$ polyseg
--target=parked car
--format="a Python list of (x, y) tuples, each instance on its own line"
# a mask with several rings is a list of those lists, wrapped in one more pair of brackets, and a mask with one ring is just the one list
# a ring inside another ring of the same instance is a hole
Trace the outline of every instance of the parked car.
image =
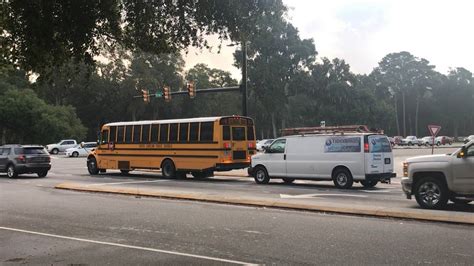
[(72, 148), (66, 149), (66, 154), (68, 157), (72, 157), (87, 156), (93, 149), (97, 147), (97, 142), (83, 142), (79, 144)]
[(435, 144), (439, 146), (440, 145), (452, 145), (452, 144), (454, 141), (454, 139), (450, 137), (446, 136), (437, 136), (435, 140)]
[(436, 142), (436, 138), (435, 140), (432, 136), (426, 136), (420, 139), (419, 140), (419, 145), (421, 145), (430, 146), (434, 144), (439, 146), (440, 145)]
[(416, 136), (407, 136), (406, 138), (402, 139), (401, 144), (402, 145), (406, 145), (410, 146), (417, 145), (422, 145), (419, 142), (419, 141)]
[(275, 139), (264, 139), (257, 142), (256, 147), (257, 151), (261, 151), (265, 148), (269, 146), (273, 141)]
[(40, 177), (45, 177), (51, 168), (50, 157), (48, 153), (43, 146), (33, 145), (5, 145), (0, 147), (0, 172), (6, 172), (9, 178), (16, 178), (19, 174), (30, 173), (36, 173)]
[(403, 137), (401, 136), (395, 136), (394, 135), (393, 140), (394, 145), (401, 145)]
[(57, 154), (60, 152), (65, 152), (66, 150), (66, 149), (74, 147), (77, 145), (77, 141), (72, 139), (65, 139), (67, 140), (62, 140), (57, 143), (53, 144), (50, 144), (46, 145), (46, 148), (48, 152), (53, 154)]
[(418, 203), (422, 208), (433, 209), (440, 209), (444, 207), (449, 200), (457, 204), (469, 204), (474, 198), (474, 141), (471, 141), (455, 152), (451, 154), (421, 156), (407, 159), (403, 164), (402, 188), (408, 199), (414, 195)]
[(302, 135), (288, 136), (276, 139), (263, 153), (252, 156), (250, 172), (258, 184), (267, 184), (271, 178), (281, 178), (286, 183), (290, 183), (297, 179), (320, 180), (332, 180), (336, 187), (346, 189), (351, 188), (354, 182), (359, 182), (365, 187), (373, 187), (380, 181), (386, 182), (395, 176), (393, 165), (393, 155), (388, 138), (384, 135), (364, 133), (346, 133), (342, 135), (325, 134), (317, 135)]
[(471, 135), (467, 137), (464, 139), (464, 142), (465, 144), (469, 142), (474, 140), (474, 135)]

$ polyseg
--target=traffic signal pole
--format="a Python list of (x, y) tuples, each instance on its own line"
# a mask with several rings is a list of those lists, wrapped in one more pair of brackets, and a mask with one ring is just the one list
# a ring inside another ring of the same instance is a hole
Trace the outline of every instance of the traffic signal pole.
[(242, 96), (242, 114), (243, 116), (247, 116), (248, 112), (247, 111), (247, 46), (245, 41), (242, 41), (242, 80), (241, 84)]

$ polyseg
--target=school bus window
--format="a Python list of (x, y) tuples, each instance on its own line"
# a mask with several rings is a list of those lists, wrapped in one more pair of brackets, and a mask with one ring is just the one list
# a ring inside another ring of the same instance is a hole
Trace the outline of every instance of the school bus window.
[(132, 141), (132, 130), (133, 126), (129, 125), (130, 126), (126, 126), (125, 131), (125, 139), (124, 143), (131, 143)]
[(231, 140), (230, 133), (230, 127), (228, 126), (223, 126), (223, 140)]
[(203, 122), (201, 124), (200, 141), (202, 142), (209, 141), (213, 141), (213, 131), (214, 123), (212, 122)]
[(150, 125), (143, 125), (142, 128), (142, 134), (141, 143), (149, 143), (149, 137)]
[(254, 131), (254, 130), (252, 126), (248, 126), (247, 129), (247, 140), (255, 140)]
[(118, 127), (117, 136), (117, 143), (123, 143), (124, 136), (124, 132), (125, 126), (120, 126)]
[(160, 142), (165, 143), (163, 142), (168, 142), (168, 132), (169, 124), (161, 124), (160, 127)]
[(169, 137), (169, 142), (177, 142), (178, 138), (178, 124), (174, 123), (175, 124), (170, 124)]
[(246, 139), (245, 136), (245, 127), (232, 127), (232, 140), (237, 141), (241, 141)]
[(138, 143), (140, 142), (141, 132), (141, 125), (134, 125), (133, 128), (133, 143)]
[(190, 123), (190, 131), (189, 138), (190, 142), (196, 142), (198, 141), (199, 133), (199, 123), (195, 122), (197, 123)]
[(116, 128), (117, 127), (113, 126), (111, 127), (110, 128), (110, 135), (109, 142), (114, 142), (115, 144), (116, 140)]
[(179, 142), (187, 142), (188, 140), (188, 133), (189, 123), (181, 123), (179, 129), (180, 127)]
[(159, 124), (154, 124), (153, 126), (152, 124), (151, 133), (151, 143), (157, 143), (159, 139)]
[(101, 134), (101, 140), (100, 144), (106, 144), (108, 143), (109, 131), (110, 130), (103, 130)]

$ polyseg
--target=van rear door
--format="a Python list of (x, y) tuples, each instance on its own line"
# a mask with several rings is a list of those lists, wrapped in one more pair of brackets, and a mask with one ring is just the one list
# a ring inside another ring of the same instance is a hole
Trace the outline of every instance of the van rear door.
[(393, 172), (393, 156), (390, 143), (387, 137), (383, 135), (369, 135), (364, 137), (365, 162), (366, 166), (366, 174), (390, 173)]

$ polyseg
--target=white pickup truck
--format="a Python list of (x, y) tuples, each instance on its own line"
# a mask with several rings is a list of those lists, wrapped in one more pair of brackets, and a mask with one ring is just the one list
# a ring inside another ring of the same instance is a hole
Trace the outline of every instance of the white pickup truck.
[(65, 139), (67, 140), (62, 140), (57, 143), (53, 144), (50, 144), (46, 145), (46, 147), (47, 151), (52, 154), (57, 154), (60, 152), (65, 152), (67, 148), (68, 149), (74, 147), (77, 145), (77, 141), (73, 139)]
[(433, 209), (440, 209), (444, 208), (449, 200), (457, 204), (469, 204), (474, 198), (474, 141), (471, 141), (458, 150), (451, 154), (422, 156), (407, 159), (403, 164), (402, 188), (409, 200), (414, 195), (418, 203), (422, 208)]

